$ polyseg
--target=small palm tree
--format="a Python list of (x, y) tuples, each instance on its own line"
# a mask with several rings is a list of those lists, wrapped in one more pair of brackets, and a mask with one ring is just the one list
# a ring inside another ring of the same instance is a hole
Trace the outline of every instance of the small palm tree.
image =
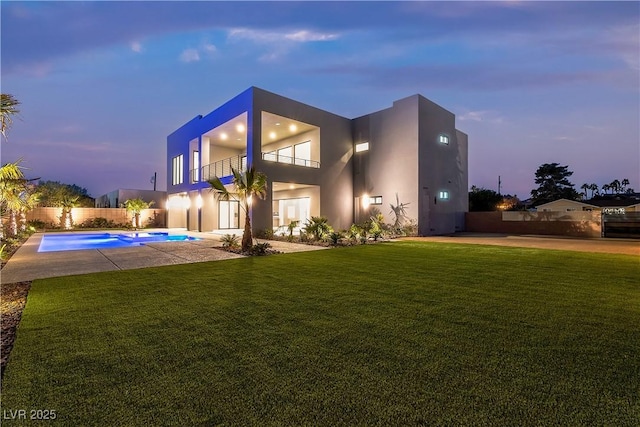
[(20, 103), (16, 98), (9, 94), (0, 94), (0, 115), (0, 133), (6, 140), (7, 136), (7, 131), (11, 126), (13, 122), (12, 117), (20, 112), (19, 111), (18, 106)]
[[(2, 218), (6, 213), (10, 219), (10, 228), (13, 235), (17, 234), (17, 229), (16, 212), (18, 212), (24, 207), (24, 201), (21, 195), (26, 189), (27, 182), (20, 166), (20, 160), (13, 163), (8, 163), (0, 167), (0, 208), (2, 212)], [(0, 237), (3, 237), (3, 219), (0, 218)]]
[(250, 209), (253, 197), (264, 199), (267, 193), (267, 179), (264, 173), (256, 171), (253, 165), (245, 171), (238, 170), (232, 168), (232, 179), (233, 191), (228, 190), (217, 175), (212, 179), (207, 181), (218, 200), (226, 201), (233, 200), (239, 200), (245, 213), (245, 220), (244, 231), (241, 244), (243, 252), (247, 252), (251, 249), (253, 241), (250, 218)]
[(134, 228), (136, 229), (141, 228), (140, 223), (140, 214), (142, 210), (147, 209), (155, 203), (154, 201), (146, 202), (140, 198), (133, 199), (129, 199), (124, 202), (124, 206), (128, 212), (132, 212), (134, 215)]

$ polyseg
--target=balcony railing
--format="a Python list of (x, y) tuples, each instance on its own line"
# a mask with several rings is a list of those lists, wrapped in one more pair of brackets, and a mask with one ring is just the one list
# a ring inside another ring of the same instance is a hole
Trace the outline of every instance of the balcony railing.
[(280, 155), (276, 153), (270, 152), (262, 152), (262, 160), (268, 161), (295, 165), (313, 168), (320, 168), (320, 162), (313, 160), (299, 158), (287, 156)]
[[(200, 170), (199, 178), (203, 181), (207, 181), (217, 176), (220, 178), (232, 175), (232, 168), (243, 172), (246, 171), (247, 165), (247, 156), (235, 156), (229, 158), (223, 159), (207, 165), (203, 166)], [(191, 170), (193, 182), (199, 182), (196, 180), (198, 174), (198, 170)]]

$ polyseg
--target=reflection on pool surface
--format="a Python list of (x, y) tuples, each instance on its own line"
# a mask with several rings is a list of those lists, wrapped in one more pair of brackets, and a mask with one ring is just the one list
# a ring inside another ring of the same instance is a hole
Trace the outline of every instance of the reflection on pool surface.
[(171, 235), (165, 232), (136, 232), (132, 233), (113, 234), (109, 233), (64, 233), (48, 234), (44, 235), (37, 252), (66, 251), (75, 250), (94, 249), (113, 248), (138, 246), (150, 242), (182, 241), (193, 240), (201, 240), (185, 235)]

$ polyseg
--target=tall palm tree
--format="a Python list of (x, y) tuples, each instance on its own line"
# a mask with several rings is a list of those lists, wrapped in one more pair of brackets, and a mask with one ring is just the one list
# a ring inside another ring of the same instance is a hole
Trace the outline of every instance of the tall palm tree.
[(583, 184), (582, 184), (580, 188), (584, 190), (583, 196), (583, 200), (586, 200), (588, 197), (588, 192), (587, 192), (590, 188), (590, 184), (585, 183)]
[(611, 189), (610, 185), (608, 184), (604, 184), (603, 186), (602, 184), (602, 189), (605, 194), (607, 194), (609, 189)]
[(592, 198), (596, 195), (599, 195), (599, 187), (597, 184), (593, 183), (591, 184), (590, 184), (589, 188), (592, 192), (591, 196)]
[(621, 189), (620, 182), (620, 181), (616, 179), (614, 179), (609, 185), (610, 189), (617, 194), (620, 192), (620, 187)]
[(13, 122), (13, 116), (19, 113), (18, 107), (20, 103), (16, 98), (9, 94), (4, 94), (4, 93), (0, 95), (0, 133), (6, 140), (7, 136), (7, 131), (11, 126)]
[(208, 182), (217, 199), (222, 201), (239, 200), (245, 213), (245, 220), (244, 231), (242, 241), (242, 251), (249, 251), (253, 242), (250, 218), (250, 207), (254, 196), (263, 199), (267, 196), (267, 179), (264, 173), (256, 171), (253, 165), (250, 168), (243, 172), (232, 167), (232, 177), (233, 191), (228, 190), (217, 176), (210, 180)]
[(620, 192), (623, 193), (626, 191), (626, 188), (630, 183), (629, 179), (625, 178), (621, 181), (621, 185)]
[(1, 211), (0, 218), (0, 237), (4, 237), (4, 220), (6, 215), (10, 220), (11, 231), (13, 235), (17, 234), (17, 223), (15, 220), (15, 212), (20, 210), (23, 206), (23, 201), (19, 195), (25, 190), (27, 181), (24, 177), (20, 164), (21, 160), (12, 163), (7, 163), (0, 167), (0, 207)]

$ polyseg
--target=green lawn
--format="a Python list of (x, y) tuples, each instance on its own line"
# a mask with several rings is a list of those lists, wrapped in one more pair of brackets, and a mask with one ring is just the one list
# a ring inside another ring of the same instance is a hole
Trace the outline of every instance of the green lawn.
[(401, 242), (292, 254), (39, 280), (33, 283), (3, 384), (2, 409), (55, 409), (58, 425), (377, 425), (640, 425), (640, 259), (632, 256), (418, 242)]

